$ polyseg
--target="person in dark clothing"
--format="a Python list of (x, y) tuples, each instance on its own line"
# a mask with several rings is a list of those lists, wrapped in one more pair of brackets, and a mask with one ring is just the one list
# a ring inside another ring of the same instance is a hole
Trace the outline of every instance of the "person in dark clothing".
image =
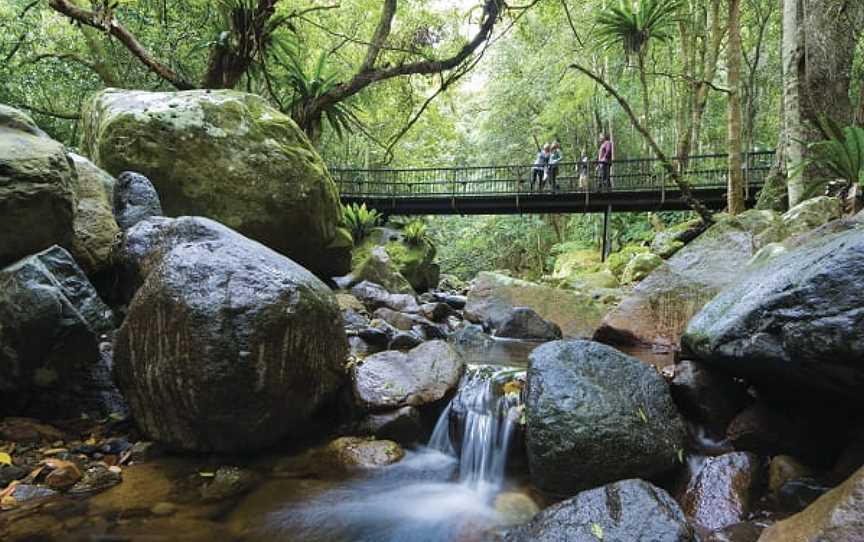
[(608, 135), (604, 133), (600, 139), (600, 147), (598, 153), (598, 170), (600, 182), (600, 191), (611, 191), (611, 168), (613, 156), (613, 144)]
[(544, 183), (544, 178), (550, 155), (550, 144), (546, 144), (539, 150), (532, 169), (532, 174), (530, 184), (530, 190), (533, 191), (535, 186), (535, 182), (538, 182), (541, 191)]
[(550, 182), (550, 190), (555, 191), (559, 188), (556, 181), (560, 162), (563, 158), (560, 147), (560, 144), (556, 141), (551, 147), (551, 153), (548, 160), (548, 178)]

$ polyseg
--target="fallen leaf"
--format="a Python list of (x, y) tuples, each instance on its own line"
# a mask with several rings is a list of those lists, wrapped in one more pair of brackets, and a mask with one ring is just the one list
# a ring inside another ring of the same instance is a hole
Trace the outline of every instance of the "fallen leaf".
[(0, 465), (4, 464), (7, 465), (11, 465), (12, 463), (12, 459), (9, 453), (0, 452)]
[(604, 536), (604, 532), (602, 526), (597, 523), (591, 523), (591, 531), (594, 536), (599, 540), (603, 540)]

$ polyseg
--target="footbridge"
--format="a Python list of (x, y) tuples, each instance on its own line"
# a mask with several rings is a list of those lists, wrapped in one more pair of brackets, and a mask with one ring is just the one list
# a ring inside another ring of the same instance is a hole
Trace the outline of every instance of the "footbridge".
[[(611, 168), (610, 185), (604, 185), (598, 176), (596, 162), (572, 162), (559, 164), (555, 186), (548, 182), (543, 186), (531, 183), (532, 169), (531, 165), (398, 169), (330, 168), (340, 192), (343, 204), (362, 203), (387, 215), (564, 213), (587, 212), (684, 210), (689, 208), (681, 198), (681, 192), (657, 159), (614, 160)], [(689, 184), (695, 197), (711, 208), (720, 209), (725, 206), (728, 171), (728, 154), (690, 156), (686, 161), (674, 160), (681, 177)], [(745, 153), (742, 157), (746, 199), (749, 206), (753, 206), (773, 161), (774, 151)]]

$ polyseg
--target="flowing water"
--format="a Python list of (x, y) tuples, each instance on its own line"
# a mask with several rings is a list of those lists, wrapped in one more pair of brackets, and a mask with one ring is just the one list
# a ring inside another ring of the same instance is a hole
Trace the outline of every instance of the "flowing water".
[(504, 520), (493, 507), (495, 497), (508, 485), (505, 476), (507, 459), (516, 425), (521, 414), (519, 379), (524, 378), (524, 370), (487, 366), (474, 366), (464, 377), (457, 394), (441, 415), (427, 446), (409, 452), (399, 463), (376, 471), (365, 477), (326, 491), (306, 502), (274, 511), (266, 515), (261, 537), (274, 540), (385, 542), (407, 541), (434, 542), (455, 540), (500, 524)]

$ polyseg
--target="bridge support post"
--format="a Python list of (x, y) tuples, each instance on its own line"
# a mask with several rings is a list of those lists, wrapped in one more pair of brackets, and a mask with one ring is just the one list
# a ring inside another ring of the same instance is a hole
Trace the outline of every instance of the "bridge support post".
[(602, 249), (601, 256), (601, 262), (605, 262), (609, 254), (610, 250), (609, 225), (612, 207), (608, 204), (604, 212), (603, 227)]

